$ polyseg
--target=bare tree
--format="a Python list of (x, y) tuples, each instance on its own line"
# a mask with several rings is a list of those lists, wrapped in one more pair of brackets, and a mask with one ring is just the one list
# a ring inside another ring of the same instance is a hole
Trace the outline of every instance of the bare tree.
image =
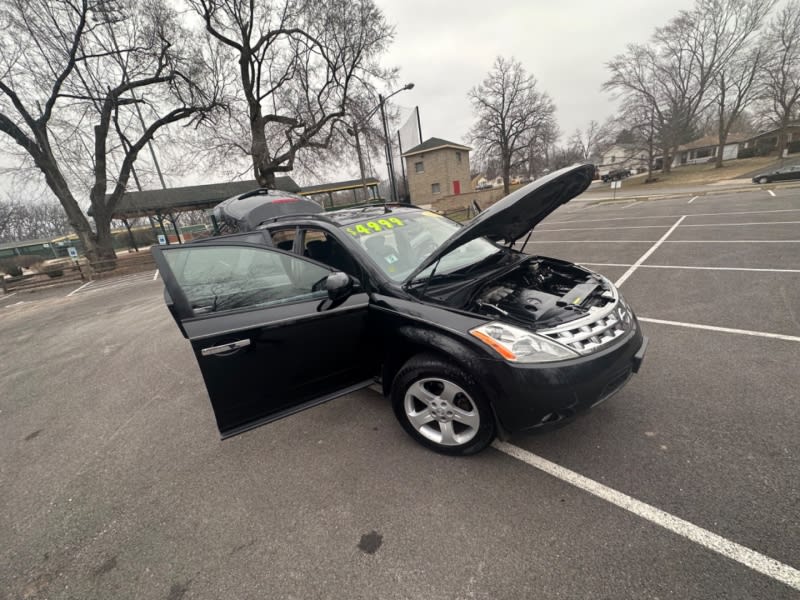
[(12, 232), (13, 222), (16, 216), (17, 206), (10, 198), (5, 200), (0, 200), (0, 242), (4, 241), (8, 241), (12, 239)]
[(609, 143), (609, 137), (610, 133), (608, 124), (601, 124), (592, 119), (584, 129), (577, 128), (570, 138), (568, 144), (570, 148), (574, 149), (580, 160), (588, 161), (593, 158), (599, 155)]
[(770, 58), (766, 61), (765, 70), (764, 95), (769, 107), (768, 113), (771, 121), (780, 129), (777, 151), (781, 157), (788, 143), (787, 127), (793, 120), (800, 117), (800, 2), (793, 0), (783, 7), (769, 24), (764, 37), (764, 50)]
[[(150, 0), (142, 3), (108, 0), (0, 0), (0, 27), (4, 31), (0, 43), (0, 129), (36, 167), (64, 209), (73, 229), (78, 234), (91, 261), (111, 261), (115, 258), (110, 227), (112, 212), (125, 190), (138, 155), (162, 128), (179, 121), (198, 120), (218, 104), (213, 92), (198, 85), (204, 70), (197, 49), (190, 46), (177, 14), (165, 0)], [(94, 230), (80, 207), (90, 203), (95, 224)]]
[(507, 60), (502, 57), (497, 57), (491, 70), (484, 81), (468, 93), (477, 120), (471, 129), (468, 136), (480, 155), (485, 157), (496, 156), (500, 161), (505, 193), (509, 192), (511, 171), (528, 160), (530, 147), (537, 134), (554, 123), (555, 106), (547, 93), (538, 90), (535, 78), (527, 73), (519, 61), (513, 59)]
[(720, 69), (715, 79), (714, 85), (716, 98), (715, 108), (719, 146), (715, 160), (715, 167), (720, 169), (723, 165), (723, 152), (731, 129), (740, 118), (742, 114), (756, 99), (760, 90), (758, 78), (764, 67), (763, 54), (761, 48), (756, 48), (750, 52), (736, 57), (730, 61), (726, 68)]
[(636, 104), (648, 103), (661, 146), (663, 171), (668, 173), (671, 168), (671, 156), (680, 144), (686, 142), (695, 134), (698, 118), (713, 102), (713, 95), (708, 93), (717, 76), (737, 55), (757, 31), (774, 5), (776, 0), (697, 0), (691, 11), (682, 11), (664, 26), (656, 29), (650, 45), (630, 44), (625, 54), (616, 57), (607, 65), (612, 75), (604, 84), (604, 89), (622, 97), (631, 96)]
[(5, 199), (0, 199), (0, 241), (20, 241), (41, 238), (49, 238), (67, 233), (70, 228), (69, 222), (63, 209), (58, 202), (41, 199), (36, 199), (23, 201), (7, 194)]
[(255, 176), (261, 186), (274, 187), (275, 173), (292, 171), (299, 151), (326, 149), (337, 132), (336, 124), (346, 113), (349, 98), (371, 89), (374, 81), (391, 77), (394, 73), (379, 66), (379, 59), (393, 38), (393, 31), (372, 0), (281, 0), (271, 3), (248, 0), (187, 0), (202, 18), (207, 32), (227, 53), (229, 63), (238, 74), (240, 91), (230, 102), (231, 108), (224, 121), (215, 123), (215, 149), (226, 156), (243, 155), (250, 158)]
[(527, 152), (528, 156), (527, 167), (527, 172), (530, 177), (537, 177), (554, 169), (554, 158), (557, 152), (556, 143), (562, 134), (554, 118), (543, 123), (536, 131), (529, 143)]

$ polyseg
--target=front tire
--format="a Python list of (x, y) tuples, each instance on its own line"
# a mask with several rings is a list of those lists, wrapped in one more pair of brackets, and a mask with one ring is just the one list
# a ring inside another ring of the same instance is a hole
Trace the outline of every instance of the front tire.
[(765, 184), (769, 182), (768, 178), (766, 177), (762, 177), (757, 181), (761, 184)]
[(432, 356), (420, 355), (410, 359), (400, 370), (394, 379), (391, 392), (392, 405), (397, 419), (409, 435), (425, 447), (443, 454), (464, 456), (478, 453), (491, 443), (495, 436), (495, 422), (491, 408), (480, 387), (469, 375), (456, 366)]

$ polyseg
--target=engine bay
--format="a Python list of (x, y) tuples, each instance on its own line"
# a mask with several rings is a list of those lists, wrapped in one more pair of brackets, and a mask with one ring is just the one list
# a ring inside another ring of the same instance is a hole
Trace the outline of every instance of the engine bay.
[(513, 270), (481, 287), (474, 295), (469, 310), (488, 316), (510, 319), (529, 326), (532, 322), (539, 328), (550, 328), (580, 318), (599, 308), (603, 308), (614, 301), (615, 294), (608, 282), (589, 271), (571, 263), (543, 257), (537, 257), (523, 263)]

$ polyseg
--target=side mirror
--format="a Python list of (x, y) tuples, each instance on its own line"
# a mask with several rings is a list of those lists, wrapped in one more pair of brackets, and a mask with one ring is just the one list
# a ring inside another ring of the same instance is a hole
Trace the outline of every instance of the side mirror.
[(333, 302), (337, 302), (343, 300), (349, 296), (353, 291), (354, 286), (353, 281), (350, 276), (343, 272), (333, 272), (326, 279), (326, 288), (329, 299)]

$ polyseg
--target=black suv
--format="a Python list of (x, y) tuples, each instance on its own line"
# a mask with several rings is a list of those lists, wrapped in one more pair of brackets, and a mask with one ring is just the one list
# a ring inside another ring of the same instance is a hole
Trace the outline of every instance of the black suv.
[[(514, 192), (462, 226), (435, 213), (408, 205), (383, 205), (312, 214), (288, 214), (266, 219), (253, 230), (179, 246), (157, 247), (152, 249), (165, 283), (168, 307), (184, 336), (190, 340), (205, 381), (221, 434), (226, 437), (286, 416), (380, 381), (402, 426), (413, 438), (431, 449), (448, 454), (470, 454), (480, 451), (499, 435), (551, 425), (600, 402), (619, 390), (642, 363), (646, 344), (634, 314), (608, 279), (579, 266), (553, 258), (526, 255), (513, 245), (554, 210), (589, 187), (595, 166), (581, 165), (557, 171)], [(284, 213), (290, 204), (302, 205), (302, 198), (278, 194)]]
[(617, 181), (625, 178), (631, 175), (631, 171), (628, 169), (615, 169), (601, 176), (601, 180), (604, 182)]

